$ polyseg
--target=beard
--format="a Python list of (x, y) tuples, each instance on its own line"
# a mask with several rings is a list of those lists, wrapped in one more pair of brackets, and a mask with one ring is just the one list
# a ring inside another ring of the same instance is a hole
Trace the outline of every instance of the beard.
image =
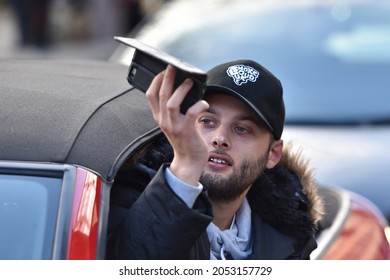
[(220, 175), (216, 173), (207, 172), (203, 172), (199, 182), (205, 187), (208, 192), (209, 199), (215, 202), (220, 202), (224, 203), (231, 202), (238, 198), (245, 190), (251, 186), (262, 173), (264, 171), (266, 163), (268, 159), (268, 152), (260, 158), (256, 160), (246, 160), (238, 167), (233, 167), (233, 172), (228, 178), (224, 178)]

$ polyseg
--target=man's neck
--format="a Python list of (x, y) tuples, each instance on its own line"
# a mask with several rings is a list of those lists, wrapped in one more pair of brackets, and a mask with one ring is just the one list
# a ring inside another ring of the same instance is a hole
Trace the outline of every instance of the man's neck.
[(224, 230), (230, 228), (231, 225), (235, 214), (237, 212), (246, 196), (250, 188), (249, 188), (243, 192), (236, 200), (229, 202), (217, 202), (211, 201), (211, 203), (213, 207), (213, 211), (214, 217), (213, 222), (220, 230)]

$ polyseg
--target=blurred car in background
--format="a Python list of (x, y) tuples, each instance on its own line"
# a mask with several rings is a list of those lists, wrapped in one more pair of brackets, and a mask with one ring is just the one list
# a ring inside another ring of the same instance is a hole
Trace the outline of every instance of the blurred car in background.
[[(246, 58), (258, 61), (282, 80), (286, 106), (286, 127), (282, 137), (286, 141), (301, 147), (316, 170), (316, 176), (319, 182), (340, 187), (357, 193), (371, 200), (390, 221), (390, 152), (388, 147), (390, 138), (390, 1), (349, 1), (265, 0), (261, 1), (241, 0), (172, 0), (140, 25), (129, 36), (169, 53), (206, 71), (215, 65), (230, 60)], [(110, 59), (127, 65), (131, 62), (133, 50), (121, 44)]]

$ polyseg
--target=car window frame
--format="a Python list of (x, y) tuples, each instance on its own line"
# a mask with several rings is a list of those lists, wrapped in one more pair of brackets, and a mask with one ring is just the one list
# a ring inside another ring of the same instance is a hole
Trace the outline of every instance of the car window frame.
[(59, 198), (57, 216), (54, 232), (53, 244), (51, 248), (51, 259), (66, 259), (68, 247), (69, 239), (71, 216), (73, 199), (77, 168), (73, 166), (65, 164), (41, 163), (6, 161), (0, 161), (0, 174), (28, 176), (34, 176), (58, 178), (61, 180), (61, 188)]

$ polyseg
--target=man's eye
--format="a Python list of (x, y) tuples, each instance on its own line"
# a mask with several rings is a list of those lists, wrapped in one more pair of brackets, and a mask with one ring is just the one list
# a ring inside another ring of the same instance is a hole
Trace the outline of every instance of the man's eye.
[(199, 121), (205, 125), (212, 125), (213, 123), (213, 121), (209, 119), (203, 118), (205, 119), (202, 119)]
[(240, 126), (236, 126), (235, 130), (239, 133), (243, 133), (247, 132), (247, 129), (244, 127)]

